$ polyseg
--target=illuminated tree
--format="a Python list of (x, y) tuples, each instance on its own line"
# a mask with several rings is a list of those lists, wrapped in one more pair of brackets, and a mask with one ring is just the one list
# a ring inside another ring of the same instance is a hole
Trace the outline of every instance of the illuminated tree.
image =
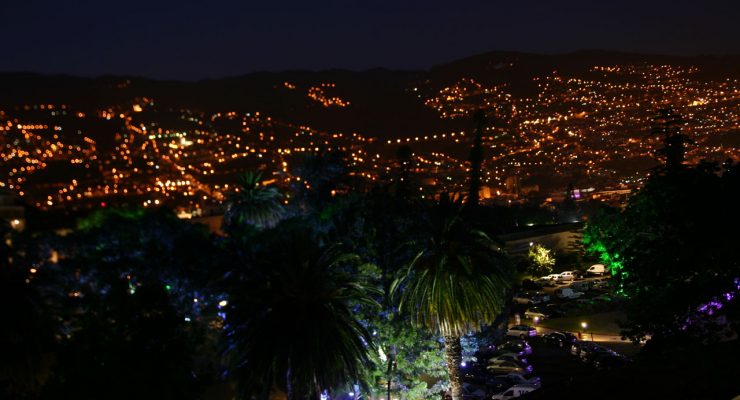
[[(737, 290), (735, 281), (740, 275), (740, 265), (736, 253), (736, 241), (733, 235), (724, 234), (726, 227), (740, 224), (736, 200), (739, 196), (740, 181), (734, 165), (726, 166), (723, 172), (714, 164), (703, 163), (696, 167), (676, 169), (669, 173), (653, 175), (643, 188), (631, 197), (625, 211), (606, 210), (591, 221), (584, 232), (584, 242), (589, 252), (598, 255), (614, 276), (620, 291), (629, 297), (624, 334), (636, 340), (650, 335), (654, 340), (687, 334), (698, 325), (690, 323), (697, 312), (720, 297)], [(707, 340), (715, 333), (703, 331), (693, 336)]]
[[(326, 225), (317, 229), (327, 233), (328, 241), (341, 241), (364, 259), (377, 266), (372, 274), (374, 285), (383, 289), (383, 295), (377, 300), (383, 307), (379, 310), (361, 310), (361, 318), (373, 332), (378, 351), (371, 354), (373, 362), (369, 370), (372, 397), (401, 398), (409, 400), (424, 400), (438, 394), (447, 383), (447, 374), (444, 364), (443, 350), (437, 336), (411, 326), (407, 315), (399, 315), (395, 302), (388, 296), (391, 285), (401, 267), (408, 264), (416, 254), (410, 243), (422, 238), (420, 231), (423, 219), (417, 217), (427, 209), (427, 205), (418, 201), (418, 196), (406, 196), (398, 182), (361, 195), (350, 195), (337, 198), (323, 210), (321, 221)], [(440, 379), (432, 388), (422, 377)]]
[(445, 340), (445, 356), (453, 399), (462, 399), (462, 383), (460, 373), (460, 365), (462, 358), (461, 336), (469, 332), (480, 330), (481, 324), (493, 322), (501, 312), (506, 303), (505, 296), (509, 286), (509, 272), (499, 246), (482, 232), (471, 229), (459, 216), (459, 206), (450, 202), (443, 196), (439, 206), (432, 212), (426, 241), (421, 244), (421, 249), (393, 284), (391, 292), (398, 295), (400, 312), (410, 316), (414, 325), (442, 335)]
[(552, 268), (556, 262), (555, 258), (551, 250), (540, 244), (535, 244), (530, 246), (528, 256), (531, 264), (530, 266), (530, 270), (532, 274), (537, 276), (550, 274), (552, 272)]

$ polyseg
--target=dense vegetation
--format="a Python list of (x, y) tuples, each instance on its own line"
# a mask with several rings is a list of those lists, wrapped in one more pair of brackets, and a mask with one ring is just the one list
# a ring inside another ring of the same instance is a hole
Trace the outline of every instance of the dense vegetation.
[[(445, 195), (425, 203), (412, 198), (403, 184), (375, 188), (365, 193), (333, 196), (330, 185), (342, 180), (342, 170), (331, 160), (315, 159), (305, 164), (305, 177), (315, 176), (314, 191), (293, 188), (289, 207), (275, 188), (262, 186), (259, 173), (243, 175), (239, 192), (232, 195), (223, 235), (210, 235), (203, 226), (180, 220), (169, 210), (104, 209), (81, 219), (76, 230), (64, 236), (46, 232), (13, 232), (4, 224), (0, 246), (0, 306), (7, 321), (0, 330), (0, 397), (24, 399), (225, 398), (263, 399), (281, 395), (291, 399), (318, 399), (323, 392), (334, 394), (361, 389), (377, 398), (431, 399), (450, 387), (453, 398), (461, 398), (460, 361), (470, 333), (504, 324), (514, 270), (494, 235), (502, 229), (507, 211), (483, 206), (469, 207)], [(679, 164), (657, 171), (624, 210), (605, 209), (587, 226), (583, 244), (606, 263), (629, 298), (624, 334), (636, 340), (652, 336), (651, 353), (662, 354), (684, 338), (701, 346), (738, 330), (737, 301), (732, 301), (740, 289), (740, 267), (734, 253), (737, 236), (723, 233), (737, 226), (738, 165), (684, 167)], [(554, 260), (534, 254), (534, 269), (550, 269)], [(337, 176), (330, 180), (322, 180), (322, 168)], [(490, 215), (505, 217), (492, 224)]]

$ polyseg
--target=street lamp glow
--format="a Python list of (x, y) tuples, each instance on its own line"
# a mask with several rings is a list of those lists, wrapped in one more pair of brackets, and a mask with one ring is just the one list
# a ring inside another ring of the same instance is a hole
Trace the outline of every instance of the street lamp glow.
[(581, 322), (581, 326), (584, 330), (587, 329), (588, 325), (585, 321), (583, 322)]

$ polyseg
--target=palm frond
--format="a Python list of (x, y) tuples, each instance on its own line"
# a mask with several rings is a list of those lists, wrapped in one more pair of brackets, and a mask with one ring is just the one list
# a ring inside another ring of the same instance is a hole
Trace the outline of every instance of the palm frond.
[(238, 183), (236, 191), (227, 194), (227, 201), (228, 205), (225, 217), (227, 223), (249, 224), (258, 227), (270, 228), (276, 225), (285, 215), (285, 211), (282, 202), (282, 195), (276, 188), (263, 186), (260, 184), (262, 177), (262, 172), (256, 172), (248, 171), (238, 177)]
[(494, 322), (505, 305), (505, 295), (509, 286), (509, 271), (500, 247), (484, 233), (470, 229), (456, 213), (446, 218), (438, 218), (429, 235), (430, 239), (392, 284), (391, 291), (394, 297), (398, 298), (401, 311), (410, 315), (416, 325), (446, 336), (459, 336), (479, 329), (481, 324)]

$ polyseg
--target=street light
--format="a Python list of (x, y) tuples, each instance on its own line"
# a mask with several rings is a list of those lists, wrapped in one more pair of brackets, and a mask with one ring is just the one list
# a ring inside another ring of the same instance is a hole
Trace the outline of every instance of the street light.
[[(582, 323), (581, 321), (581, 325), (583, 332), (584, 336), (586, 332), (586, 330), (588, 327), (588, 326), (587, 322), (583, 321)], [(592, 332), (591, 335), (592, 342), (594, 341), (593, 334)]]

